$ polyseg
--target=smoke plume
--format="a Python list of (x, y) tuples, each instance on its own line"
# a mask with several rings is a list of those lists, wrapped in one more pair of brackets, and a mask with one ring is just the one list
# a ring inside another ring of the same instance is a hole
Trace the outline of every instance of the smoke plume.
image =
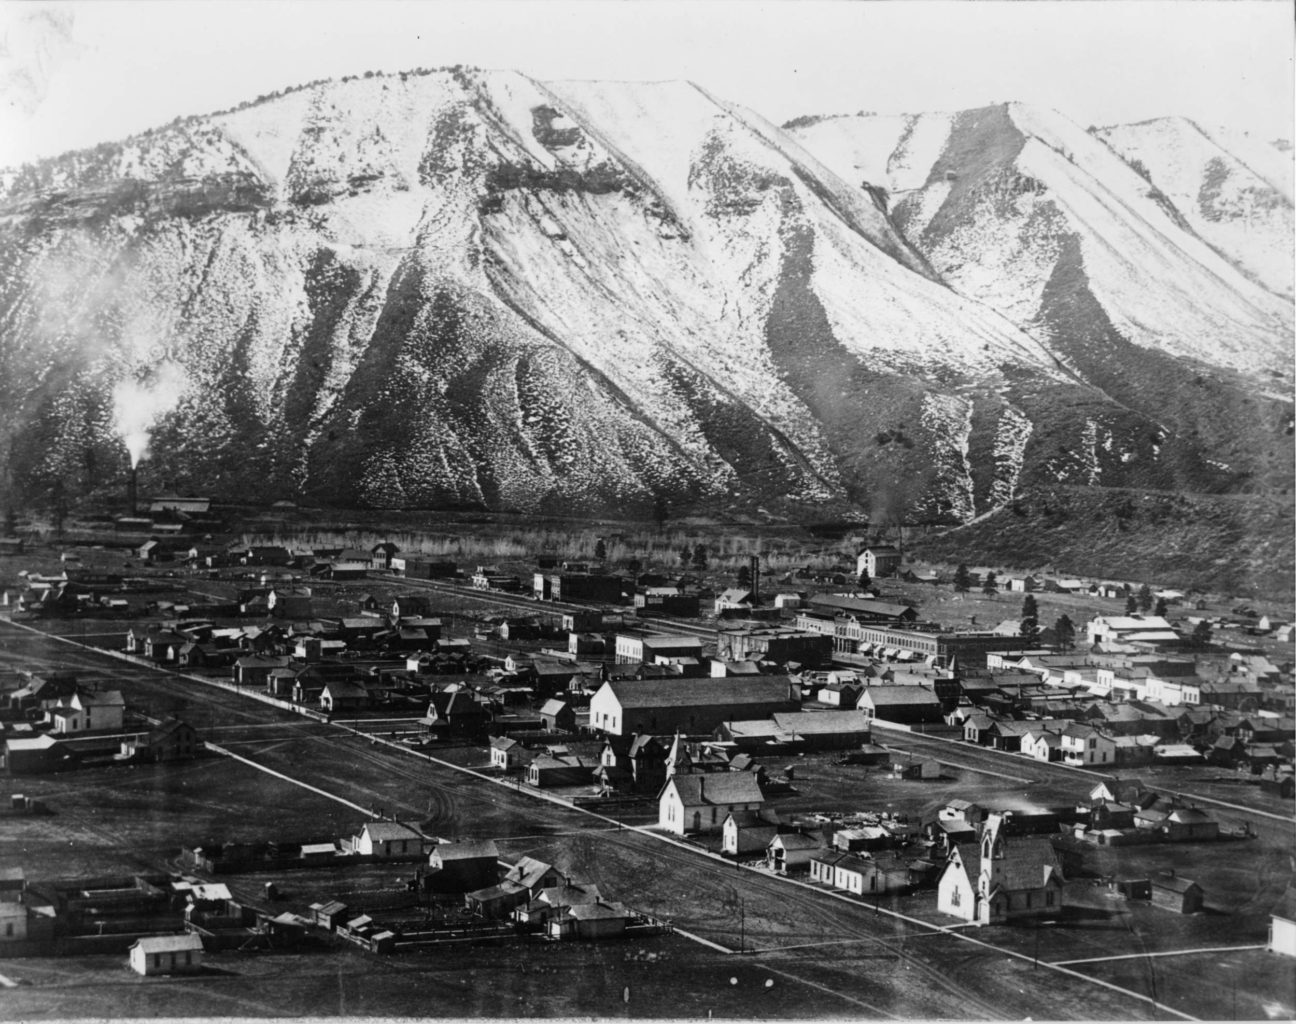
[(150, 433), (157, 420), (177, 406), (186, 383), (184, 371), (175, 363), (167, 361), (134, 376), (119, 381), (113, 391), (113, 415), (114, 425), (128, 449), (132, 469), (136, 467), (148, 450)]

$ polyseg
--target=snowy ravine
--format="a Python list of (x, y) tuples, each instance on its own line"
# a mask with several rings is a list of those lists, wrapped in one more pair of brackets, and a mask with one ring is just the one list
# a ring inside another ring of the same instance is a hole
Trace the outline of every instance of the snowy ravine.
[[(1227, 487), (1281, 491), (1291, 484), (1292, 306), (1293, 258), (1290, 172), (1279, 181), (1273, 157), (1291, 146), (1241, 139), (1246, 159), (1227, 153), (1224, 131), (1213, 135), (1180, 118), (1086, 131), (1058, 112), (1012, 103), (953, 113), (799, 118), (787, 127), (803, 146), (838, 174), (882, 195), (900, 230), (957, 292), (985, 303), (1050, 348), (1066, 367), (1123, 405), (1151, 415), (1174, 445), (1189, 437), (1227, 456), (1207, 465), (1230, 476)], [(1180, 455), (1130, 440), (1100, 412), (1092, 420), (1120, 436), (1097, 457), (1092, 477), (1110, 486), (1121, 462), (1147, 481), (1169, 479)], [(1083, 429), (1049, 465), (1072, 466), (1074, 454), (1091, 446)], [(1035, 421), (1029, 448), (1041, 439)]]
[[(1101, 369), (1122, 344), (1214, 383), (1216, 369), (1279, 385), (1270, 338), (1285, 322), (1281, 304), (1219, 254), (1235, 241), (1197, 238), (1145, 195), (1148, 185), (1101, 140), (1034, 112), (842, 121), (835, 147), (810, 128), (786, 131), (689, 83), (538, 82), (518, 73), (454, 69), (320, 84), (21, 169), (0, 198), (0, 444), (7, 481), (22, 495), (112, 486), (124, 471), (125, 449), (112, 424), (112, 387), (124, 379), (146, 387), (164, 365), (186, 382), (178, 404), (158, 416), (144, 470), (150, 479), (225, 496), (395, 507), (461, 506), (638, 514), (710, 504), (854, 507), (866, 513), (964, 521), (1004, 503), (1033, 481), (1074, 480), (1080, 451), (1089, 483), (1230, 488), (1248, 471), (1247, 434), (1193, 429), (1156, 389), (1118, 393)], [(1112, 250), (1177, 263), (1164, 281), (1108, 264)], [(989, 140), (1002, 161), (954, 159)], [(1206, 329), (1221, 339), (1209, 353), (1196, 339)], [(1074, 322), (1097, 331), (1077, 341)]]

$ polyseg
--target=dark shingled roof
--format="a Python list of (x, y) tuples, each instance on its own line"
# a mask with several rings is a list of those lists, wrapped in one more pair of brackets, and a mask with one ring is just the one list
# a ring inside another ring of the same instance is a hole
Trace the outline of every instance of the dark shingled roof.
[(790, 681), (786, 675), (682, 679), (621, 680), (607, 682), (623, 709), (642, 708), (704, 706), (718, 705), (740, 707), (744, 704), (764, 704), (788, 700)]
[[(1000, 887), (1007, 891), (1016, 891), (1041, 888), (1052, 877), (1063, 879), (1055, 851), (1048, 839), (1031, 839), (1014, 837), (1004, 843), (1004, 867)], [(957, 848), (969, 877), (974, 883), (980, 872), (980, 849), (977, 843), (958, 844)]]
[(674, 775), (667, 785), (674, 784), (685, 806), (705, 804), (725, 805), (738, 803), (763, 802), (763, 796), (754, 774), (746, 772), (723, 773), (692, 775)]

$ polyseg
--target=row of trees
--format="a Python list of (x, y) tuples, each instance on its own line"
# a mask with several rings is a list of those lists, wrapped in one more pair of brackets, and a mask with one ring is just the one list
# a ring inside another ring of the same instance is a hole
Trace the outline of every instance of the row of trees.
[[(1165, 598), (1154, 598), (1149, 585), (1144, 583), (1137, 592), (1131, 591), (1126, 598), (1125, 614), (1132, 615), (1139, 612), (1146, 613), (1150, 611), (1157, 616), (1165, 616), (1167, 612), (1167, 603)], [(972, 589), (973, 583), (970, 572), (965, 564), (960, 564), (956, 570), (953, 581), (954, 588), (957, 592), (966, 593)], [(987, 595), (997, 594), (999, 590), (996, 573), (988, 572), (980, 590)], [(865, 578), (867, 574), (862, 574), (861, 579)]]

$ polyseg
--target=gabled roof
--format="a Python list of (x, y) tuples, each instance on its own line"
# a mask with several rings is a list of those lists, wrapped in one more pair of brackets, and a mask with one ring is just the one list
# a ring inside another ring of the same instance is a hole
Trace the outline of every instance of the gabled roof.
[(569, 907), (566, 912), (575, 920), (599, 920), (625, 918), (629, 916), (627, 911), (622, 905), (615, 903), (610, 904), (595, 902), (596, 903), (580, 904)]
[(438, 858), (442, 862), (487, 859), (498, 860), (499, 853), (495, 840), (474, 840), (439, 844), (433, 848), (431, 856)]
[(1159, 876), (1153, 876), (1150, 881), (1152, 887), (1183, 894), (1194, 888), (1201, 888), (1195, 881), (1181, 876), (1176, 875), (1171, 877)]
[(667, 788), (674, 786), (685, 806), (708, 805), (725, 805), (739, 803), (761, 803), (764, 799), (757, 781), (751, 772), (723, 772), (711, 774), (691, 775), (675, 775), (666, 783)]
[(408, 839), (422, 839), (426, 838), (421, 833), (412, 827), (398, 822), (378, 821), (371, 821), (364, 825), (362, 831), (367, 832), (372, 841), (386, 841)]
[(762, 826), (777, 825), (779, 819), (777, 811), (772, 808), (765, 808), (760, 810), (741, 810), (730, 812), (726, 819), (726, 824), (730, 819), (738, 829), (744, 829)]
[(144, 936), (136, 940), (131, 949), (139, 948), (146, 955), (174, 952), (196, 951), (204, 949), (201, 937), (196, 934), (180, 934), (178, 935)]
[(800, 833), (793, 832), (776, 835), (771, 841), (771, 845), (778, 844), (786, 851), (803, 850), (818, 850), (822, 844), (818, 838)]
[(623, 709), (724, 705), (738, 707), (757, 703), (764, 704), (788, 700), (790, 681), (786, 675), (708, 678), (632, 680), (614, 680), (605, 683)]
[(860, 702), (868, 701), (872, 706), (939, 705), (940, 702), (934, 692), (921, 685), (884, 685), (867, 686), (861, 691)]
[(348, 680), (331, 680), (325, 684), (323, 691), (335, 699), (342, 697), (361, 698), (367, 697), (368, 693), (364, 687), (355, 682)]
[(730, 603), (752, 603), (754, 597), (753, 593), (750, 589), (742, 588), (730, 588), (725, 590), (717, 596), (717, 601), (722, 601)]
[(1020, 890), (1038, 888), (1045, 884), (1054, 876), (1061, 878), (1056, 852), (1049, 840), (1012, 837), (1004, 842), (1004, 871), (1002, 885), (1006, 890)]
[(816, 735), (834, 735), (846, 732), (870, 732), (870, 720), (864, 712), (857, 710), (843, 710), (845, 711), (807, 712), (775, 712), (772, 716), (775, 725), (782, 731), (803, 736)]
[(1168, 814), (1168, 820), (1182, 824), (1203, 824), (1210, 823), (1214, 820), (1209, 815), (1197, 808), (1178, 808)]
[(551, 865), (528, 856), (522, 856), (507, 873), (506, 882), (510, 881), (530, 889), (536, 888), (547, 873), (554, 869)]
[(549, 769), (587, 769), (592, 770), (598, 766), (597, 762), (575, 755), (565, 755), (560, 757), (549, 753), (541, 753), (534, 758), (531, 763), (531, 768), (538, 772)]

